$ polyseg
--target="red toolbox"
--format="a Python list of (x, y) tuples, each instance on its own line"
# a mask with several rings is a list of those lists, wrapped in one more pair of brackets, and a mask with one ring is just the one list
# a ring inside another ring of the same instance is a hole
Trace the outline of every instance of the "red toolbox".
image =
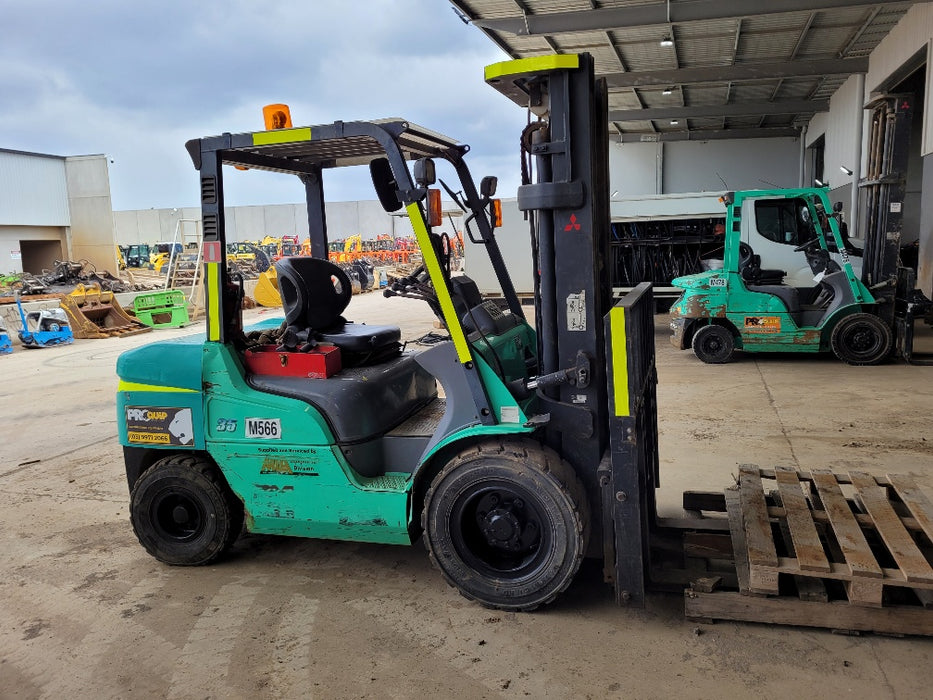
[(251, 374), (312, 378), (320, 379), (330, 377), (339, 372), (342, 366), (339, 347), (329, 345), (319, 345), (308, 352), (287, 352), (277, 350), (275, 345), (262, 345), (247, 350), (245, 356), (247, 368)]

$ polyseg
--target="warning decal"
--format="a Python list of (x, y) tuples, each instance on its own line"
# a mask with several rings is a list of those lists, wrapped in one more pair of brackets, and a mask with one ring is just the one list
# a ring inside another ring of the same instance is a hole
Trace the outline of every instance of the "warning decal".
[(582, 290), (578, 293), (573, 293), (568, 295), (566, 299), (567, 327), (567, 331), (586, 331), (586, 309), (585, 290)]
[(188, 408), (166, 407), (147, 407), (132, 406), (126, 407), (125, 414), (128, 442), (149, 445), (191, 445), (193, 441), (193, 429), (192, 410)]

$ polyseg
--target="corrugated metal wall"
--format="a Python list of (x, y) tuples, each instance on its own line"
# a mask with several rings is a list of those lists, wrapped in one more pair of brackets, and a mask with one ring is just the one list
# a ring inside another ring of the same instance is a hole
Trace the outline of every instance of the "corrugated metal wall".
[[(303, 240), (308, 237), (307, 210), (305, 204), (284, 204), (280, 205), (226, 207), (225, 211), (227, 241), (255, 241), (267, 236), (297, 235)], [(352, 202), (327, 202), (327, 215), (328, 237), (333, 241), (360, 233), (365, 239), (373, 239), (381, 233), (403, 237), (414, 235), (408, 218), (387, 215), (377, 200)], [(185, 208), (180, 210), (164, 209), (113, 212), (116, 241), (121, 245), (172, 240), (177, 218), (191, 218), (200, 220), (200, 210), (196, 208)], [(449, 225), (445, 219), (443, 229), (448, 231)]]
[(0, 222), (4, 225), (35, 226), (70, 226), (70, 216), (64, 159), (0, 150)]

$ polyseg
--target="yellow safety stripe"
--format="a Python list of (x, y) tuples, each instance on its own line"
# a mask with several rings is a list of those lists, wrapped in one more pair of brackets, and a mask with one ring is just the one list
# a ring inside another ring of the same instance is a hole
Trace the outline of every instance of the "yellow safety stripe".
[(575, 54), (554, 55), (538, 56), (495, 63), (485, 67), (484, 76), (486, 81), (513, 75), (531, 73), (539, 73), (547, 71), (563, 69), (575, 69), (579, 67), (579, 55)]
[(625, 311), (624, 307), (615, 306), (610, 311), (610, 318), (614, 403), (615, 416), (630, 416), (630, 404), (628, 378), (628, 366)]
[(205, 263), (207, 284), (208, 312), (208, 340), (213, 341), (220, 341), (220, 324), (221, 308), (220, 285), (220, 263)]
[(186, 388), (171, 387), (154, 385), (131, 382), (120, 380), (118, 386), (118, 391), (122, 392), (135, 391), (161, 392), (172, 393), (199, 393), (195, 390)]
[(286, 129), (257, 132), (253, 133), (253, 146), (265, 145), (303, 141), (311, 141), (311, 131), (310, 127), (302, 127), (300, 128)]
[(459, 361), (463, 363), (472, 361), (472, 356), (461, 323), (457, 317), (453, 302), (446, 284), (423, 217), (420, 208), (417, 203), (410, 203), (406, 208), (422, 254), (424, 264), (432, 281), (447, 327), (456, 350)]

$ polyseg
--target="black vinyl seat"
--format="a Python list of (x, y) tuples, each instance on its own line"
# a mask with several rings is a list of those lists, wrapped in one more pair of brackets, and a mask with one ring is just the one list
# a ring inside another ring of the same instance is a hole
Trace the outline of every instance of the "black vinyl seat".
[(308, 350), (319, 342), (340, 347), (343, 366), (351, 366), (369, 364), (397, 356), (401, 350), (401, 330), (396, 326), (357, 324), (346, 320), (342, 315), (353, 295), (349, 277), (341, 268), (327, 260), (305, 256), (283, 257), (275, 263), (279, 289), (282, 298), (287, 329), (282, 341), (283, 349), (291, 351)]
[(740, 273), (742, 278), (746, 283), (756, 285), (780, 285), (787, 273), (783, 270), (775, 269), (762, 269), (760, 255), (752, 253), (744, 264), (740, 263)]

